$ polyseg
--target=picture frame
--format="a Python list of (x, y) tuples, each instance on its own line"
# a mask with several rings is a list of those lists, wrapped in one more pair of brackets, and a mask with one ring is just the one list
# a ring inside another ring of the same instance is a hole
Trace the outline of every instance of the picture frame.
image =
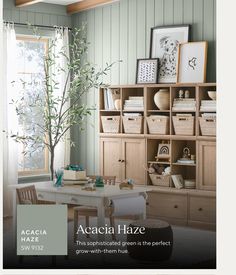
[(150, 58), (148, 59), (137, 59), (136, 78), (136, 84), (155, 84), (157, 83), (158, 75), (159, 59), (157, 58)]
[(157, 161), (162, 160), (169, 160), (170, 158), (170, 144), (168, 143), (162, 143), (158, 145), (158, 149), (157, 156), (155, 157)]
[(176, 189), (180, 189), (184, 188), (184, 180), (182, 175), (180, 174), (176, 175), (172, 175), (171, 177), (174, 185)]
[(190, 33), (190, 25), (186, 24), (184, 25), (178, 25), (158, 26), (151, 28), (150, 54), (150, 58), (159, 58), (159, 66), (158, 79), (158, 83), (177, 83), (177, 67), (178, 51), (178, 47), (179, 43), (185, 43), (189, 41)]
[(206, 41), (201, 41), (199, 42), (194, 42), (182, 43), (179, 45), (178, 52), (177, 78), (177, 83), (204, 83), (206, 80), (207, 57), (208, 46), (208, 42)]

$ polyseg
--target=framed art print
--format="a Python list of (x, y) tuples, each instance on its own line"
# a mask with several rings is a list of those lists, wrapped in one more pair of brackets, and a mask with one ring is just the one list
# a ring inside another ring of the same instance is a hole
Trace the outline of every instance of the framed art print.
[(156, 58), (154, 59), (138, 59), (137, 62), (136, 79), (136, 83), (139, 84), (153, 84), (157, 83), (158, 73), (158, 59)]
[(179, 43), (184, 43), (189, 41), (189, 33), (190, 25), (176, 25), (172, 26), (165, 26), (155, 27), (151, 29), (150, 57), (151, 58), (159, 58), (159, 66), (158, 83), (176, 83), (177, 79), (177, 70), (176, 70), (178, 54), (178, 47)]
[(200, 42), (196, 42), (184, 43), (179, 45), (178, 55), (177, 78), (177, 82), (180, 83), (204, 83), (206, 80), (206, 73), (207, 55), (207, 51), (208, 45), (207, 41), (202, 41)]

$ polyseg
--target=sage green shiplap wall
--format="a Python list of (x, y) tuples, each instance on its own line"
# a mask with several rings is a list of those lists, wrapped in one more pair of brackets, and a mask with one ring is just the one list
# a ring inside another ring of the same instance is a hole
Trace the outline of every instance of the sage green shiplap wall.
[(67, 15), (66, 8), (65, 6), (52, 4), (43, 3), (39, 3), (29, 6), (18, 8), (15, 7), (15, 0), (3, 0), (3, 19), (6, 21), (11, 21), (19, 23), (23, 23), (30, 22), (31, 24), (35, 24), (52, 26), (56, 25), (61, 26), (66, 26), (71, 27), (71, 16)]
[[(79, 27), (83, 22), (87, 22), (87, 30), (88, 39), (91, 43), (88, 55), (88, 60), (98, 65), (98, 67), (104, 67), (106, 62), (110, 63), (121, 59), (123, 62), (114, 66), (111, 72), (104, 79), (104, 81), (113, 84), (131, 84), (135, 83), (136, 59), (139, 58), (149, 57), (150, 37), (150, 28), (159, 25), (186, 24), (191, 24), (191, 40), (196, 41), (207, 40), (209, 43), (207, 81), (216, 81), (216, 75), (216, 0), (121, 0), (112, 4), (79, 13), (72, 16), (72, 25)], [(87, 169), (89, 174), (99, 173), (99, 150), (98, 127), (98, 112), (96, 110), (88, 120), (84, 132), (79, 132), (76, 128), (73, 132), (73, 138), (80, 142), (72, 152), (72, 160), (82, 162)], [(98, 92), (93, 90), (82, 100), (89, 105), (98, 104)]]

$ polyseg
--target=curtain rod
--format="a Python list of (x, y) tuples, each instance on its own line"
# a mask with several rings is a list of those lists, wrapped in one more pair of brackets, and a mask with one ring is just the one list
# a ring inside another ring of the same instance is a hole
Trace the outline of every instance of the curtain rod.
[[(30, 25), (26, 23), (21, 23), (10, 21), (4, 21), (4, 23), (11, 23), (15, 25), (22, 26), (29, 26), (27, 27), (31, 26), (34, 27), (43, 28), (54, 29), (58, 27), (60, 28), (60, 26), (52, 26), (42, 25), (34, 24)], [(73, 28), (68, 28), (68, 30), (71, 31), (72, 29)], [(67, 28), (68, 27), (61, 27), (63, 28)]]

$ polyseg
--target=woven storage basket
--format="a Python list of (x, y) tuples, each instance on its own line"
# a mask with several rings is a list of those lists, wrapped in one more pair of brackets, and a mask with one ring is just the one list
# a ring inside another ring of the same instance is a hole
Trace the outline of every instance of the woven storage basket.
[(106, 133), (119, 133), (120, 123), (120, 116), (101, 116), (103, 132)]
[(149, 174), (151, 180), (153, 185), (159, 186), (163, 186), (168, 187), (170, 186), (170, 175), (161, 175), (153, 173), (154, 174)]
[(173, 123), (175, 134), (176, 135), (194, 135), (194, 118), (193, 116), (189, 117), (185, 116), (173, 116)]
[(216, 134), (216, 119), (214, 118), (209, 118), (199, 117), (201, 132), (202, 135), (205, 136), (215, 136)]
[(169, 117), (167, 116), (156, 116), (155, 115), (147, 117), (147, 122), (150, 135), (151, 134), (156, 134), (165, 135), (169, 133), (168, 129), (169, 127)]
[(124, 130), (125, 133), (131, 133), (140, 134), (142, 133), (143, 125), (143, 117), (141, 116), (123, 116), (123, 120)]

